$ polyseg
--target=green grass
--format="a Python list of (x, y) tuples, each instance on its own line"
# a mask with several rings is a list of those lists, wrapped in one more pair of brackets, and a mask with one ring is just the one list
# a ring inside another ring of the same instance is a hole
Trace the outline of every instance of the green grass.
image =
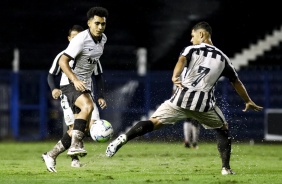
[(246, 143), (234, 143), (232, 149), (231, 167), (236, 173), (236, 175), (221, 176), (221, 163), (215, 143), (206, 143), (200, 142), (198, 150), (185, 149), (182, 142), (172, 142), (168, 143), (162, 142), (141, 142), (133, 141), (128, 143), (123, 147), (119, 151), (114, 157), (110, 158), (105, 156), (105, 149), (109, 143), (100, 143), (86, 142), (85, 146), (88, 151), (88, 155), (80, 160), (86, 165), (81, 168), (74, 168), (70, 167), (70, 158), (66, 156), (66, 152), (60, 155), (57, 160), (56, 168), (58, 172), (54, 173), (47, 172), (45, 165), (41, 159), (41, 154), (54, 146), (56, 142), (6, 142), (2, 141), (0, 144), (0, 183), (5, 183), (10, 184), (14, 183), (29, 184), (37, 183), (44, 184), (50, 183), (54, 184), (75, 183), (84, 184), (88, 183), (115, 184), (128, 184), (151, 183), (166, 184), (190, 183), (221, 184), (225, 183), (238, 184), (266, 184), (274, 184), (282, 183), (282, 148), (281, 144), (256, 144), (252, 146)]

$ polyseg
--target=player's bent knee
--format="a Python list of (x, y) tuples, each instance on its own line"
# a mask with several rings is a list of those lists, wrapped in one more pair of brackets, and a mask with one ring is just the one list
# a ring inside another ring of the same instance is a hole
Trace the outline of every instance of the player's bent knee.
[(150, 118), (150, 120), (153, 124), (154, 126), (154, 130), (161, 128), (163, 125), (157, 118)]
[(83, 105), (83, 107), (81, 109), (81, 111), (86, 112), (88, 114), (93, 113), (91, 112), (95, 109), (94, 108), (93, 104), (87, 104)]

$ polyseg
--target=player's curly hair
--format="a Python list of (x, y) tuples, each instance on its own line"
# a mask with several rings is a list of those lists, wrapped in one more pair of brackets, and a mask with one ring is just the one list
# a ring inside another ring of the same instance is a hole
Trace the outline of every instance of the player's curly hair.
[(102, 7), (93, 7), (87, 12), (87, 16), (88, 20), (92, 18), (96, 15), (96, 16), (108, 18), (108, 10)]
[(195, 25), (194, 25), (192, 29), (194, 30), (203, 29), (207, 31), (210, 35), (211, 37), (212, 33), (212, 28), (211, 27), (207, 22), (203, 21), (201, 22), (200, 22)]

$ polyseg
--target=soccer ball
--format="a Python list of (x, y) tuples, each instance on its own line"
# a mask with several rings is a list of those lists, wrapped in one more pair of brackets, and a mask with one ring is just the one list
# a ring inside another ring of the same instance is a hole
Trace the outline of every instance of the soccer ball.
[(92, 125), (90, 129), (90, 134), (92, 139), (96, 142), (106, 142), (110, 140), (112, 138), (113, 134), (113, 128), (111, 124), (106, 120), (101, 119), (96, 121), (95, 121)]

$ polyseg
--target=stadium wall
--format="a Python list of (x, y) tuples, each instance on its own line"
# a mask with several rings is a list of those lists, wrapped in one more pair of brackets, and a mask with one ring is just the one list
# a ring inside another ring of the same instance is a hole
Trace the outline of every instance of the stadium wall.
[[(33, 141), (49, 139), (60, 137), (63, 133), (63, 121), (61, 108), (58, 100), (53, 100), (47, 84), (47, 73), (44, 71), (21, 71), (16, 73), (11, 71), (1, 70), (0, 75), (0, 139), (4, 140), (9, 139)], [(147, 119), (154, 110), (165, 100), (169, 98), (172, 94), (171, 71), (162, 71), (150, 72), (145, 76), (138, 76), (134, 71), (104, 71), (104, 76), (106, 83), (106, 98), (108, 106), (106, 110), (100, 111), (101, 118), (107, 120), (112, 123), (116, 134), (126, 131), (131, 126), (138, 121), (142, 119)], [(219, 81), (216, 90), (218, 104), (226, 115), (226, 118), (229, 123), (233, 137), (238, 140), (264, 140), (264, 112), (241, 112), (244, 108), (244, 103), (236, 93), (227, 80), (224, 79)], [(281, 70), (262, 71), (254, 70), (243, 70), (238, 73), (252, 98), (258, 105), (262, 105), (266, 109), (270, 108), (273, 109), (282, 107), (281, 86), (282, 74)], [(146, 138), (177, 139), (182, 139), (183, 135), (182, 128), (182, 122), (171, 127), (143, 136)], [(213, 131), (201, 131), (200, 138), (205, 139), (213, 138)]]

